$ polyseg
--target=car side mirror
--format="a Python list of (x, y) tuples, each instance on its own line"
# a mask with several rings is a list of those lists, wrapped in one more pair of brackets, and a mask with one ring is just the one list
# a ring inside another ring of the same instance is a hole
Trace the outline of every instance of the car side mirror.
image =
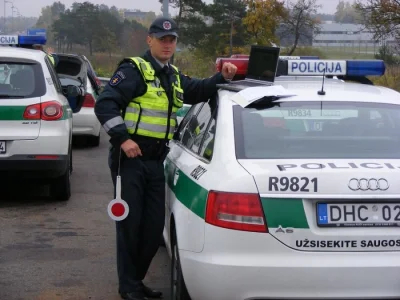
[(67, 86), (66, 96), (73, 112), (74, 113), (78, 113), (81, 109), (83, 105), (85, 99), (84, 90), (77, 86), (72, 85), (68, 85), (70, 86)]

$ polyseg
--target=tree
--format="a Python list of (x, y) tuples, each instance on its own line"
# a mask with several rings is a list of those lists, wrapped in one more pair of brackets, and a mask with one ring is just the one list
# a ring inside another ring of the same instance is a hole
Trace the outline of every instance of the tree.
[[(178, 13), (176, 18), (175, 19), (176, 22), (178, 26), (180, 26), (182, 19), (186, 18), (190, 15), (192, 15), (197, 12), (201, 12), (203, 7), (204, 7), (204, 3), (200, 0), (169, 0), (169, 2), (172, 6), (173, 8), (178, 9)], [(160, 3), (163, 3), (163, 0), (159, 0)]]
[(361, 16), (357, 10), (355, 4), (356, 3), (350, 4), (350, 2), (345, 2), (344, 0), (340, 0), (340, 1), (337, 6), (335, 14), (335, 21), (339, 23), (347, 23), (356, 24), (361, 22)]
[(319, 31), (319, 21), (314, 17), (317, 13), (317, 11), (321, 6), (316, 4), (316, 0), (297, 0), (297, 3), (290, 3), (289, 6), (287, 16), (282, 24), (282, 36), (290, 36), (292, 39), (292, 45), (289, 51), (288, 55), (292, 55), (297, 47), (301, 37), (311, 40), (313, 36), (314, 32)]
[(284, 20), (287, 16), (287, 11), (285, 10), (284, 3), (277, 0), (246, 0), (248, 8), (246, 16), (243, 20), (243, 23), (246, 27), (247, 31), (252, 37), (252, 41), (258, 44), (264, 45), (268, 45), (272, 43), (277, 43), (276, 30), (280, 22)]
[(248, 38), (245, 27), (242, 21), (246, 14), (247, 3), (243, 0), (214, 0), (214, 4), (207, 5), (204, 9), (204, 15), (211, 18), (213, 23), (212, 26), (208, 32), (205, 41), (207, 42), (204, 46), (210, 55), (226, 55), (226, 46), (229, 42), (229, 53), (232, 54), (233, 45), (238, 46), (246, 45)]
[(400, 38), (400, 0), (365, 0), (363, 1), (357, 0), (355, 6), (358, 11), (365, 17), (363, 22), (365, 26), (374, 32), (374, 39), (377, 40), (390, 36), (395, 37), (398, 41)]
[(36, 24), (37, 29), (38, 28), (42, 28), (47, 29), (48, 33), (47, 34), (47, 38), (50, 43), (54, 40), (54, 37), (50, 29), (54, 21), (56, 21), (65, 10), (65, 5), (60, 2), (55, 2), (50, 6), (42, 7), (41, 14)]
[[(50, 32), (54, 35), (57, 45), (58, 51), (72, 51), (72, 45), (81, 45), (88, 48), (91, 56), (96, 51), (106, 52), (110, 56), (116, 52), (132, 55), (138, 55), (143, 51), (146, 46), (145, 41), (147, 30), (142, 25), (135, 21), (122, 20), (120, 13), (115, 6), (109, 7), (106, 5), (95, 5), (89, 2), (78, 3), (76, 1), (70, 8), (58, 14), (60, 15), (52, 21), (50, 28)], [(45, 12), (52, 11), (49, 7)]]

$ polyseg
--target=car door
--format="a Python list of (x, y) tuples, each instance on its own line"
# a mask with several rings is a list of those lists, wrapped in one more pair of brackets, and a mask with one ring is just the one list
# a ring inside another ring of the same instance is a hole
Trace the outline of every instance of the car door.
[(88, 71), (86, 63), (83, 59), (76, 55), (70, 54), (61, 54), (57, 53), (56, 55), (58, 59), (58, 61), (55, 67), (55, 70), (65, 91), (68, 85), (74, 85), (79, 87), (82, 91), (82, 95), (74, 97), (68, 97), (68, 100), (73, 108), (75, 113), (81, 109), (76, 110), (75, 108), (81, 106), (79, 105), (83, 102), (84, 96), (87, 92), (88, 84)]
[[(171, 144), (171, 150), (166, 161), (168, 191), (166, 203), (168, 214), (173, 213), (177, 226), (176, 231), (180, 249), (197, 252), (201, 252), (204, 242), (204, 219), (205, 209), (204, 202), (207, 197), (207, 192), (201, 185), (201, 177), (206, 173), (206, 167), (209, 162), (205, 154), (206, 147), (210, 141), (210, 125), (215, 124), (215, 115), (216, 110), (215, 99), (199, 104), (193, 106), (182, 121)], [(180, 226), (177, 224), (185, 224), (185, 226)], [(169, 220), (166, 221), (169, 227)]]
[(182, 153), (183, 149), (181, 146), (181, 136), (192, 117), (197, 115), (198, 111), (205, 103), (199, 103), (199, 104), (192, 106), (180, 123), (176, 131), (173, 139), (169, 143), (170, 148), (170, 152), (166, 158), (165, 163), (166, 187), (166, 199), (165, 203), (166, 209), (166, 218), (165, 223), (168, 228), (170, 222), (169, 219), (171, 212), (171, 200), (173, 197), (173, 188), (176, 182), (174, 182), (175, 174), (178, 171), (176, 167), (176, 160), (178, 159), (179, 153)]

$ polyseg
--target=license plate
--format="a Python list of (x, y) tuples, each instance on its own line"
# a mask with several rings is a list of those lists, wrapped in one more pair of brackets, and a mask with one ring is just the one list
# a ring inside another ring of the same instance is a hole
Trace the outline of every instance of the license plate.
[(317, 203), (317, 225), (320, 227), (396, 227), (400, 226), (400, 203), (340, 203), (342, 204), (334, 203)]
[(0, 141), (0, 154), (5, 154), (6, 152), (6, 142), (4, 141)]

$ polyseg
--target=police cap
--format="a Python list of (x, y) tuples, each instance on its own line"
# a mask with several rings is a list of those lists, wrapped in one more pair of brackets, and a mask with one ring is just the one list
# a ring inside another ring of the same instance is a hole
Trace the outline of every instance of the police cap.
[(178, 37), (177, 33), (178, 29), (177, 25), (171, 18), (159, 17), (151, 24), (149, 30), (149, 34), (153, 35), (157, 38), (160, 38), (164, 36), (170, 35)]

